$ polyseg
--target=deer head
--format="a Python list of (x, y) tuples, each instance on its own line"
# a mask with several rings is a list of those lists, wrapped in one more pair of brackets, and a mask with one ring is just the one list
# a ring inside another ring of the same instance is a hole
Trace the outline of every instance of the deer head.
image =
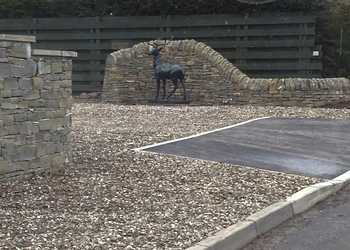
[(165, 40), (162, 46), (161, 44), (160, 44), (154, 41), (148, 43), (149, 47), (149, 55), (156, 56), (158, 56), (159, 55), (161, 50), (168, 44), (166, 40)]

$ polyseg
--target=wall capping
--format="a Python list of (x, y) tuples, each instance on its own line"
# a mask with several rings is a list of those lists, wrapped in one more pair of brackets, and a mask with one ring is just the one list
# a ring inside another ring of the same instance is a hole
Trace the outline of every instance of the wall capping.
[(35, 43), (36, 41), (36, 37), (34, 36), (20, 35), (4, 34), (0, 34), (0, 41), (9, 41), (18, 42), (31, 43)]
[(47, 56), (64, 57), (77, 57), (78, 55), (78, 53), (73, 51), (69, 51), (53, 50), (35, 49), (34, 48), (32, 55), (35, 56)]

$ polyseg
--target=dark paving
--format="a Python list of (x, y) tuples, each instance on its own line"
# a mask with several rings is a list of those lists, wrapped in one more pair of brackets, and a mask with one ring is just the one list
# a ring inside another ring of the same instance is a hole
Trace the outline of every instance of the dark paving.
[(252, 167), (308, 176), (326, 178), (332, 178), (350, 170), (350, 121), (332, 120), (300, 119), (279, 119), (272, 118), (256, 121), (240, 126), (198, 137), (186, 140), (146, 149), (148, 151), (182, 156)]
[(294, 218), (286, 222), (264, 235), (260, 237), (248, 246), (243, 249), (246, 250), (350, 250), (350, 185), (344, 189), (344, 190), (324, 201), (305, 213)]

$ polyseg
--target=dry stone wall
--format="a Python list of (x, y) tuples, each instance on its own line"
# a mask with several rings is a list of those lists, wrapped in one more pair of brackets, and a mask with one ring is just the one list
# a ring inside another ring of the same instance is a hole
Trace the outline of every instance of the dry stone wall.
[[(220, 54), (205, 44), (194, 40), (169, 41), (161, 54), (163, 62), (177, 63), (184, 66), (186, 75), (186, 84), (192, 105), (222, 104), (245, 105), (243, 104), (290, 106), (309, 106), (318, 107), (339, 102), (350, 101), (350, 79), (342, 78), (312, 79), (291, 78), (281, 79), (255, 79), (249, 77), (232, 64)], [(155, 97), (156, 85), (153, 75), (152, 59), (147, 53), (149, 44), (145, 43), (140, 43), (131, 48), (117, 51), (109, 55), (106, 62), (106, 69), (102, 97), (102, 101), (123, 104), (143, 104), (148, 103)], [(171, 88), (173, 84), (169, 82), (166, 87)], [(182, 95), (180, 87), (177, 95)], [(155, 41), (160, 44), (165, 41)]]
[(71, 78), (72, 64), (71, 57), (75, 57), (77, 53), (59, 51), (31, 50), (31, 43), (35, 42), (35, 37), (25, 36), (0, 35), (0, 179), (41, 171), (57, 172), (63, 169), (65, 165), (69, 163), (70, 157), (71, 106), (72, 102)]

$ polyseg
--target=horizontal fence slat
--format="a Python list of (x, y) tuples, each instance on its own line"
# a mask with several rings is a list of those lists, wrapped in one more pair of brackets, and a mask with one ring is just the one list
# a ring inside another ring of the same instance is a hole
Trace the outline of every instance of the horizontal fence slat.
[(49, 42), (45, 43), (41, 41), (40, 43), (34, 45), (35, 48), (50, 49), (55, 49), (59, 48), (63, 50), (78, 50), (76, 51), (83, 50), (111, 50), (112, 48), (111, 42), (105, 43), (98, 43), (100, 44), (92, 43), (88, 43), (84, 41), (80, 42), (81, 41), (75, 42), (55, 42), (57, 41)]
[(100, 28), (106, 29), (110, 28), (121, 29), (134, 29), (139, 28), (137, 29), (148, 28), (156, 28), (163, 27), (166, 25), (164, 19), (159, 16), (135, 16), (133, 17), (105, 17), (101, 18), (100, 23)]
[(264, 17), (252, 16), (251, 17), (230, 15), (207, 15), (171, 16), (166, 19), (158, 16), (144, 16), (122, 17), (95, 17), (73, 18), (47, 18), (25, 19), (0, 19), (0, 29), (13, 30), (25, 27), (28, 28), (34, 28), (38, 30), (69, 30), (80, 29), (103, 28), (114, 28), (129, 29), (142, 28), (175, 27), (195, 27), (218, 26), (251, 25), (297, 24), (311, 24), (315, 23), (315, 16), (295, 16), (288, 14), (277, 16), (273, 14)]
[(78, 57), (73, 59), (75, 61), (97, 61), (106, 60), (107, 56), (107, 54), (79, 54)]
[(270, 51), (264, 52), (265, 51), (243, 52), (238, 52), (234, 51), (232, 52), (228, 52), (222, 51), (221, 53), (219, 49), (220, 53), (228, 59), (290, 59), (307, 58), (305, 59), (312, 57), (312, 51), (292, 52), (287, 52), (278, 50), (274, 51)]
[(323, 65), (319, 62), (305, 64), (299, 63), (285, 63), (281, 62), (275, 63), (271, 63), (261, 62), (261, 63), (237, 64), (240, 69), (244, 70), (248, 70), (246, 69), (253, 70), (267, 70), (272, 71), (291, 70), (321, 70)]
[[(213, 29), (205, 30), (193, 30), (175, 31), (171, 31), (170, 36), (174, 36), (174, 39), (193, 38), (199, 38), (218, 37), (216, 38), (225, 37), (233, 37), (266, 36), (286, 36), (315, 35), (315, 30), (314, 26), (309, 28), (301, 29), (300, 28), (278, 29), (261, 30), (257, 29), (248, 30), (236, 30), (232, 29), (222, 30)], [(40, 32), (36, 34), (38, 40), (44, 41), (71, 40), (94, 40), (98, 39), (102, 40), (141, 39), (155, 39), (160, 38), (165, 35), (159, 30), (155, 31), (145, 31), (141, 30), (137, 32), (131, 31), (100, 32), (99, 34), (91, 32), (90, 33), (82, 32), (67, 33), (63, 32), (57, 33), (40, 33)]]
[(50, 34), (38, 33), (36, 35), (38, 40), (45, 41), (58, 41), (63, 40), (61, 41), (70, 40), (94, 40), (98, 39), (111, 40), (118, 40), (125, 39), (123, 40), (134, 39), (146, 39), (151, 40), (160, 38), (164, 35), (159, 30), (155, 31), (145, 31), (141, 30), (137, 32), (129, 31), (125, 31), (117, 32), (117, 31), (109, 33), (103, 33), (99, 34), (91, 32), (91, 33), (82, 32), (68, 33), (63, 33), (65, 32), (59, 33)]
[[(320, 70), (305, 71), (293, 70), (286, 71), (288, 70), (286, 70), (283, 71), (283, 76), (284, 78), (295, 77), (304, 78), (317, 77), (321, 77), (322, 75)], [(245, 73), (254, 75), (257, 78), (280, 78), (281, 76), (281, 72), (279, 71), (269, 72), (271, 71), (266, 71), (260, 72), (262, 71), (247, 70), (243, 70), (246, 72)]]
[(291, 28), (287, 29), (280, 29), (258, 30), (259, 29), (235, 30), (230, 29), (224, 30), (218, 30), (212, 29), (214, 30), (191, 31), (172, 31), (171, 34), (175, 39), (180, 38), (193, 38), (222, 37), (246, 37), (255, 36), (253, 37), (262, 36), (274, 36), (278, 37), (282, 36), (286, 36), (315, 35), (315, 27), (310, 28), (302, 29)]
[(257, 48), (255, 47), (264, 48), (273, 48), (275, 47), (280, 48), (287, 47), (285, 48), (294, 47), (312, 47), (316, 46), (314, 40), (308, 40), (304, 41), (296, 40), (292, 40), (272, 41), (274, 40), (266, 41), (262, 41), (256, 40), (258, 41), (208, 41), (206, 42), (207, 44), (215, 49), (222, 48), (226, 49), (231, 48), (243, 48), (241, 47), (250, 48)]
[(304, 15), (297, 16), (288, 14), (277, 16), (273, 14), (269, 16), (265, 16), (261, 17), (255, 16), (244, 16), (222, 15), (218, 15), (184, 16), (170, 16), (167, 21), (167, 26), (172, 27), (187, 27), (210, 26), (218, 26), (241, 25), (259, 25), (282, 24), (315, 24), (315, 16), (302, 16)]
[(73, 65), (73, 69), (75, 72), (84, 71), (95, 72), (95, 71), (99, 72), (104, 71), (104, 67), (106, 66), (99, 64), (101, 65), (85, 64), (79, 64), (77, 63)]

